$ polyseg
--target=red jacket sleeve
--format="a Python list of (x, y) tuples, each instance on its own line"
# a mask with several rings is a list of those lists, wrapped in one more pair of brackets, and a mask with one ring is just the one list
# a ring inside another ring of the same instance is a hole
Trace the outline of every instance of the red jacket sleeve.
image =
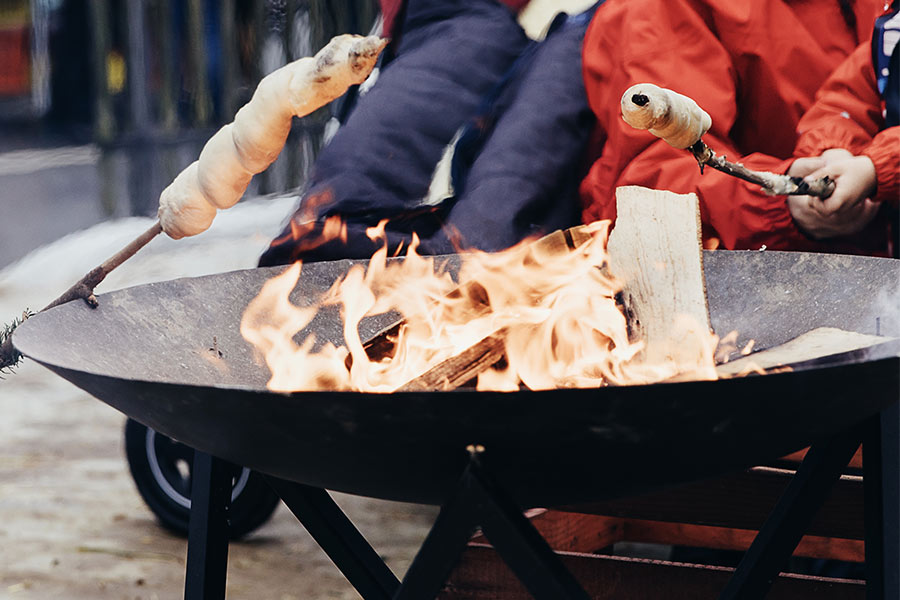
[(711, 115), (713, 126), (703, 139), (716, 152), (753, 169), (782, 172), (788, 168), (797, 140), (797, 127), (801, 116), (813, 103), (816, 91), (841, 62), (870, 34), (873, 19), (884, 11), (881, 0), (857, 0), (853, 5), (858, 23), (851, 28), (838, 10), (824, 10), (820, 3), (785, 0), (756, 0), (742, 3), (731, 0), (608, 0), (597, 11), (586, 36), (583, 55), (585, 85), (590, 105), (598, 120), (590, 156), (591, 168), (580, 188), (584, 221), (615, 218), (615, 188), (622, 185), (639, 185), (683, 193), (694, 192), (699, 196), (705, 241), (716, 238), (725, 249), (752, 249), (761, 248), (863, 253), (884, 253), (885, 235), (864, 232), (854, 238), (819, 242), (807, 238), (794, 225), (784, 197), (769, 197), (757, 187), (709, 169), (702, 175), (688, 152), (672, 148), (645, 131), (634, 131), (622, 122), (619, 112), (620, 95), (631, 85), (647, 81), (692, 97)]
[(897, 208), (900, 203), (900, 126), (894, 126), (876, 134), (871, 143), (864, 148), (861, 153), (869, 157), (875, 165), (877, 186), (876, 193), (872, 199), (877, 202), (886, 202)]
[(888, 202), (897, 207), (900, 194), (900, 134), (897, 127), (878, 132), (884, 127), (883, 102), (877, 88), (871, 55), (871, 44), (867, 42), (862, 44), (835, 70), (816, 95), (816, 101), (802, 118), (798, 126), (799, 139), (794, 152), (795, 156), (817, 156), (829, 148), (843, 148), (857, 155), (864, 154), (872, 160), (876, 170), (877, 190), (873, 200)]
[[(646, 131), (633, 130), (619, 116), (620, 95), (634, 83), (651, 82), (691, 97), (712, 116), (712, 127), (703, 139), (716, 152), (753, 169), (783, 172), (789, 167), (798, 118), (831, 68), (812, 58), (801, 68), (797, 67), (807, 57), (794, 55), (786, 76), (769, 68), (778, 61), (778, 56), (766, 57), (766, 53), (782, 52), (786, 46), (802, 48), (806, 40), (792, 41), (791, 36), (803, 35), (790, 27), (792, 15), (784, 2), (766, 2), (768, 10), (740, 16), (737, 11), (752, 10), (741, 3), (709, 2), (705, 9), (688, 0), (629, 0), (623, 3), (612, 0), (601, 6), (587, 34), (584, 52), (584, 73), (589, 101), (606, 136), (601, 152), (581, 186), (585, 221), (615, 217), (614, 188), (624, 185), (638, 185), (681, 193), (694, 192), (699, 196), (705, 238), (717, 237), (727, 249), (819, 249), (822, 245), (804, 236), (795, 226), (783, 197), (769, 197), (756, 186), (707, 168), (702, 176), (690, 152), (673, 148)], [(779, 148), (782, 157), (752, 151), (743, 157), (736, 144), (744, 142), (747, 147)], [(759, 141), (749, 142), (741, 132), (765, 130)], [(731, 29), (725, 32), (718, 17), (727, 12)], [(756, 94), (742, 77), (753, 75), (758, 87)], [(757, 44), (757, 48), (738, 48), (741, 43)], [(763, 15), (776, 23), (753, 21)], [(809, 46), (813, 51), (817, 45), (810, 34)]]
[(797, 126), (799, 136), (794, 156), (817, 156), (829, 148), (843, 148), (857, 155), (870, 143), (875, 135), (884, 125), (882, 110), (882, 100), (877, 90), (872, 63), (870, 41), (860, 45), (832, 74), (817, 93), (815, 102), (804, 115)]

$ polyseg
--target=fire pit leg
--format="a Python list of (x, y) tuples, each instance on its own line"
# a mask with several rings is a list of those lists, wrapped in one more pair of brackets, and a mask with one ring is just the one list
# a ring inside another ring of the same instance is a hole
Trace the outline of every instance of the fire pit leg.
[(410, 567), (394, 600), (417, 600), (436, 597), (478, 525), (502, 558), (536, 600), (589, 600), (589, 596), (514, 502), (492, 479), (480, 460), (479, 453), (473, 453), (453, 496), (442, 508), (437, 520)]
[(765, 596), (781, 569), (790, 557), (813, 518), (827, 497), (827, 493), (849, 462), (863, 438), (862, 427), (853, 427), (830, 439), (812, 446), (787, 488), (744, 556), (718, 600), (756, 600)]
[(225, 597), (228, 544), (228, 511), (230, 506), (234, 466), (227, 462), (195, 450), (192, 472), (191, 504), (184, 600), (210, 600)]
[(897, 475), (900, 470), (900, 403), (896, 403), (868, 422), (863, 448), (864, 456), (865, 535), (866, 599), (873, 600), (887, 598), (900, 598), (900, 480)]
[(444, 506), (401, 584), (325, 490), (267, 476), (272, 487), (365, 600), (426, 600), (437, 596), (479, 524), (502, 557), (536, 600), (590, 600), (588, 595), (517, 506), (490, 477), (475, 452), (471, 458), (451, 498)]
[(266, 475), (268, 482), (282, 500), (365, 600), (391, 600), (400, 583), (383, 561), (324, 489), (316, 488)]

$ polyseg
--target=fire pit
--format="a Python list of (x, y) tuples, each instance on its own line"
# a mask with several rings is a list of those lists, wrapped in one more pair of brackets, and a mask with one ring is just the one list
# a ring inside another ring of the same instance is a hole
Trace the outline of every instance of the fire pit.
[[(867, 419), (898, 400), (900, 345), (896, 340), (799, 364), (787, 372), (714, 381), (532, 392), (490, 393), (467, 391), (376, 394), (326, 392), (275, 393), (264, 389), (268, 373), (237, 330), (241, 312), (278, 268), (251, 270), (147, 285), (105, 294), (96, 310), (75, 302), (41, 313), (19, 328), (14, 339), (17, 349), (107, 403), (156, 430), (207, 453), (294, 483), (389, 499), (444, 505), (452, 498), (473, 446), (484, 447), (492, 479), (521, 507), (572, 504), (625, 495), (747, 467), (795, 451)], [(719, 334), (735, 330), (761, 348), (777, 345), (815, 327), (835, 327), (867, 334), (900, 337), (899, 263), (895, 260), (798, 253), (717, 251), (704, 253), (711, 323)], [(301, 304), (311, 291), (323, 291), (351, 262), (306, 264), (293, 300)], [(313, 323), (320, 336), (340, 344), (341, 329), (335, 313)], [(391, 318), (365, 320), (362, 338), (377, 331)]]

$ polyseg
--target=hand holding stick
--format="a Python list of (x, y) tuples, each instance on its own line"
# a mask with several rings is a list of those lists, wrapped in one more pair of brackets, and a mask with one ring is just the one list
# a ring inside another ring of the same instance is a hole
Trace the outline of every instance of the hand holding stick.
[(732, 163), (723, 156), (718, 156), (700, 138), (711, 126), (711, 118), (694, 100), (670, 90), (646, 83), (635, 85), (625, 91), (620, 101), (623, 119), (636, 129), (646, 129), (674, 147), (690, 150), (697, 161), (702, 174), (705, 165), (725, 173), (759, 185), (770, 195), (807, 195), (827, 198), (833, 193), (835, 183), (827, 176), (808, 183), (803, 178), (748, 169), (739, 163)]

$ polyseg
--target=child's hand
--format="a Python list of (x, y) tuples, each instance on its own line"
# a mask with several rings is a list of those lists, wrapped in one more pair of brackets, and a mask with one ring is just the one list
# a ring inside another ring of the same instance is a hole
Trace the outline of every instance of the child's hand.
[[(880, 206), (868, 199), (874, 193), (876, 186), (875, 169), (871, 160), (865, 156), (855, 156), (845, 157), (840, 154), (835, 153), (828, 157), (821, 157), (827, 164), (805, 175), (810, 180), (828, 176), (835, 180), (835, 189), (832, 195), (825, 200), (809, 196), (789, 196), (788, 207), (798, 227), (815, 239), (822, 239), (850, 235), (861, 231), (875, 216)], [(801, 163), (796, 170), (792, 164), (792, 171), (801, 171), (813, 165), (812, 161), (807, 159), (808, 163)], [(798, 159), (795, 164), (805, 160)], [(798, 172), (790, 174), (803, 175)], [(836, 159), (832, 162), (828, 159)]]
[(855, 205), (860, 204), (874, 194), (876, 187), (876, 176), (874, 164), (868, 156), (855, 156), (832, 163), (806, 176), (809, 181), (827, 176), (835, 180), (835, 189), (831, 196), (824, 200), (813, 204), (812, 208), (825, 217), (842, 213), (849, 210)]

